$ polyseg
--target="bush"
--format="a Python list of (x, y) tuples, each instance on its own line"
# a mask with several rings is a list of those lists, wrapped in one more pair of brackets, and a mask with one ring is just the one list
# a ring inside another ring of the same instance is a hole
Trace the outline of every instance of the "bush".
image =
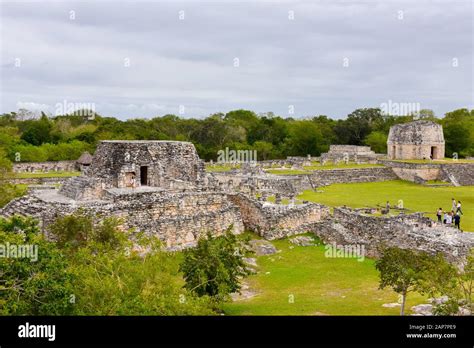
[(230, 227), (223, 236), (214, 237), (209, 232), (206, 237), (199, 240), (196, 248), (188, 249), (184, 251), (184, 260), (179, 268), (184, 274), (184, 278), (186, 283), (185, 288), (195, 293), (199, 296), (211, 296), (219, 300), (223, 300), (227, 298), (229, 294), (240, 290), (240, 278), (249, 274), (244, 263), (243, 258), (244, 253), (247, 249), (245, 244), (238, 240), (236, 236), (232, 232)]
[(73, 276), (68, 267), (68, 261), (54, 243), (48, 241), (39, 233), (36, 221), (28, 218), (14, 217), (10, 219), (0, 219), (0, 245), (19, 246), (32, 245), (37, 251), (37, 260), (30, 258), (22, 258), (4, 257), (0, 258), (0, 315), (63, 315), (72, 314), (74, 309), (71, 300), (73, 292), (72, 286)]

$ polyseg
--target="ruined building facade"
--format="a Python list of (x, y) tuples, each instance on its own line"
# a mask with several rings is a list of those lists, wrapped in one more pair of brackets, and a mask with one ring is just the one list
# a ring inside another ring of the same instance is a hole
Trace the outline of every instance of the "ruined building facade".
[(390, 159), (400, 159), (404, 160), (421, 159), (443, 159), (445, 155), (445, 143), (442, 126), (434, 122), (425, 120), (419, 120), (413, 122), (395, 125), (390, 128), (387, 144), (387, 157)]

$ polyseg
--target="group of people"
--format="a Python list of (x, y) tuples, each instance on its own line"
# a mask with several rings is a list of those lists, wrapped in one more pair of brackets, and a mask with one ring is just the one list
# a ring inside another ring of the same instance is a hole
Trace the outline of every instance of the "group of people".
[(455, 228), (461, 229), (460, 228), (461, 215), (463, 215), (461, 201), (456, 201), (453, 197), (452, 199), (452, 210), (448, 212), (449, 211), (444, 211), (441, 207), (437, 210), (436, 214), (437, 216), (438, 222), (448, 225), (448, 226), (454, 224)]

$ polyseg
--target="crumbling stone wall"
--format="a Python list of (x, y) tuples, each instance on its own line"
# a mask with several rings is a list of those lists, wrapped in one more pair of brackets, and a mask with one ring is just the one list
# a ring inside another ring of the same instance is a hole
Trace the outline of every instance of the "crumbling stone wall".
[(355, 168), (324, 170), (315, 170), (310, 174), (288, 175), (276, 175), (272, 174), (256, 175), (245, 175), (238, 171), (217, 173), (212, 173), (212, 177), (217, 181), (222, 188), (228, 191), (233, 191), (249, 193), (267, 192), (274, 194), (278, 193), (286, 197), (290, 197), (296, 195), (302, 191), (336, 183), (378, 182), (379, 181), (396, 180), (398, 178), (391, 168), (383, 167), (374, 167), (372, 168)]
[(77, 171), (80, 169), (76, 162), (77, 161), (50, 161), (46, 162), (17, 162), (13, 163), (12, 171), (16, 173), (35, 173), (58, 172), (70, 172)]
[(167, 248), (179, 248), (195, 244), (198, 238), (208, 232), (218, 235), (222, 234), (228, 227), (233, 226), (233, 232), (237, 234), (243, 232), (244, 228), (240, 210), (228, 200), (226, 194), (216, 192), (212, 193), (202, 192), (171, 193), (164, 191), (159, 192), (113, 193), (109, 192), (108, 200), (82, 201), (67, 199), (55, 190), (41, 190), (12, 201), (0, 211), (0, 215), (7, 217), (16, 214), (37, 217), (44, 229), (59, 216), (71, 214), (79, 209), (89, 212), (99, 220), (103, 217), (114, 216), (123, 219), (123, 228), (132, 228), (159, 237)]
[(398, 178), (405, 180), (415, 182), (415, 177), (419, 177), (425, 180), (438, 180), (440, 176), (441, 165), (434, 163), (414, 163), (402, 162), (386, 160), (379, 160), (379, 163), (391, 168)]
[(456, 262), (465, 257), (474, 246), (474, 233), (464, 233), (454, 228), (440, 225), (418, 213), (393, 217), (380, 217), (368, 216), (354, 210), (343, 208), (334, 208), (333, 218), (322, 223), (313, 225), (312, 230), (326, 243), (335, 243), (339, 245), (358, 244), (364, 245), (368, 257), (379, 257), (379, 247), (383, 245), (391, 247), (395, 246), (401, 248), (422, 251), (431, 253), (442, 252), (449, 261)]
[(270, 240), (282, 238), (295, 234), (307, 232), (307, 225), (324, 220), (329, 214), (329, 208), (320, 204), (310, 203), (299, 205), (282, 205), (265, 202), (261, 202), (242, 194), (229, 195), (230, 200), (238, 207), (242, 213), (243, 222), (246, 229), (252, 230), (264, 238)]
[(465, 163), (453, 161), (452, 163), (416, 163), (402, 162), (387, 160), (379, 160), (379, 163), (391, 168), (399, 179), (415, 182), (416, 176), (424, 180), (440, 180), (450, 182), (455, 186), (462, 185), (474, 185), (474, 163)]
[(329, 152), (321, 154), (320, 159), (321, 163), (326, 163), (327, 161), (331, 161), (336, 163), (343, 162), (351, 161), (361, 163), (376, 163), (377, 157), (374, 151), (371, 150), (369, 146), (343, 145), (330, 145)]
[(445, 164), (441, 165), (441, 169), (439, 175), (439, 179), (445, 181), (452, 182), (456, 186), (460, 185), (461, 186), (474, 185), (474, 163), (457, 163), (453, 162), (452, 164)]

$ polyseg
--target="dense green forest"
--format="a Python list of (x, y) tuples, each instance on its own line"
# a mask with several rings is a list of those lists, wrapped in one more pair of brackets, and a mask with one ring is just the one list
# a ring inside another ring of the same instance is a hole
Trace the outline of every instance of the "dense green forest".
[(10, 160), (24, 162), (37, 161), (76, 160), (83, 151), (93, 152), (99, 140), (107, 139), (146, 140), (172, 140), (189, 141), (194, 143), (201, 158), (207, 160), (216, 159), (218, 151), (227, 147), (236, 150), (257, 150), (259, 160), (282, 158), (289, 156), (319, 155), (327, 150), (330, 144), (370, 145), (375, 152), (382, 153), (386, 152), (386, 141), (389, 129), (393, 124), (407, 122), (417, 118), (431, 119), (443, 125), (446, 143), (446, 156), (450, 157), (455, 152), (461, 157), (474, 156), (474, 110), (460, 109), (445, 114), (443, 118), (436, 118), (431, 110), (421, 110), (417, 115), (399, 116), (384, 115), (379, 108), (356, 109), (344, 119), (335, 120), (323, 115), (303, 119), (287, 118), (268, 113), (258, 115), (249, 110), (237, 110), (226, 113), (217, 113), (202, 119), (181, 118), (175, 115), (168, 115), (147, 119), (129, 119), (124, 121), (111, 117), (105, 117), (95, 114), (91, 117), (80, 116), (88, 113), (81, 110), (73, 114), (51, 117), (43, 114), (39, 117), (27, 117), (32, 113), (25, 110), (0, 115), (0, 152)]

